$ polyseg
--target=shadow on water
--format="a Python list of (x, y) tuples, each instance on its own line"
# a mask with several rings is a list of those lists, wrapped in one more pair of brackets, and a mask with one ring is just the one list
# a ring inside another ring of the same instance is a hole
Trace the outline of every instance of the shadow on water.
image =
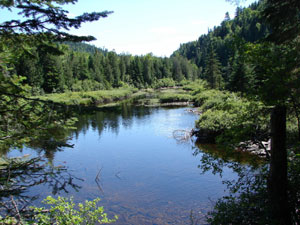
[(70, 173), (66, 167), (60, 166), (55, 167), (46, 162), (42, 159), (37, 157), (35, 158), (29, 158), (29, 156), (22, 156), (24, 157), (11, 158), (1, 157), (0, 168), (0, 211), (0, 215), (4, 217), (11, 216), (20, 219), (20, 215), (25, 218), (31, 215), (31, 209), (29, 208), (35, 200), (40, 198), (40, 194), (33, 194), (32, 189), (38, 190), (41, 186), (45, 187), (52, 192), (53, 195), (64, 193), (68, 193), (71, 188), (77, 191), (82, 187), (77, 183), (84, 181)]
[(245, 167), (258, 168), (265, 164), (265, 160), (255, 155), (245, 152), (229, 149), (223, 148), (214, 144), (202, 144), (196, 141), (193, 153), (194, 157), (201, 153), (201, 157), (200, 162), (202, 163), (198, 165), (198, 168), (202, 170), (202, 173), (205, 173), (207, 171), (211, 171), (215, 174), (220, 174), (221, 176), (224, 167), (232, 168), (235, 171), (239, 171), (241, 167)]

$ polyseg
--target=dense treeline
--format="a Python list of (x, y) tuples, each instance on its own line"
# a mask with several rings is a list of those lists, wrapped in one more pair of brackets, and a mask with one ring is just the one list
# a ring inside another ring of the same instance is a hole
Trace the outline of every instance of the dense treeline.
[(64, 42), (65, 45), (69, 46), (70, 49), (74, 51), (81, 52), (83, 52), (93, 54), (97, 51), (99, 51), (105, 54), (109, 51), (108, 50), (104, 48), (99, 48), (93, 45), (85, 43), (71, 42)]
[(181, 56), (169, 58), (161, 58), (148, 54), (144, 56), (135, 56), (123, 54), (119, 55), (111, 51), (102, 50), (86, 44), (68, 43), (59, 46), (61, 54), (57, 55), (38, 48), (31, 49), (30, 54), (23, 53), (15, 66), (16, 73), (27, 78), (26, 82), (33, 87), (34, 94), (59, 92), (72, 91), (83, 91), (100, 90), (120, 87), (126, 84), (139, 88), (155, 87), (160, 84), (162, 79), (179, 82), (185, 79), (195, 79), (199, 77), (199, 71), (197, 67), (185, 58)]
[(184, 44), (182, 44), (178, 50), (174, 52), (173, 56), (181, 55), (197, 65), (203, 73), (201, 77), (207, 80), (212, 88), (227, 89), (233, 91), (237, 91), (244, 92), (251, 88), (250, 84), (253, 83), (254, 77), (253, 71), (249, 63), (245, 62), (244, 51), (244, 43), (249, 42), (253, 43), (267, 36), (269, 32), (266, 25), (262, 21), (260, 13), (263, 7), (263, 1), (251, 4), (248, 8), (236, 8), (236, 15), (234, 19), (230, 19), (228, 12), (220, 26), (215, 27), (206, 34), (200, 36), (198, 40)]
[(60, 52), (50, 52), (42, 48), (34, 47), (28, 52), (24, 52), (16, 63), (15, 68), (17, 74), (26, 77), (26, 82), (33, 87), (33, 94), (73, 91), (88, 91), (108, 89), (119, 87), (125, 84), (140, 88), (155, 87), (185, 80), (192, 80), (200, 78), (207, 80), (211, 88), (224, 89), (233, 91), (246, 92), (253, 87), (256, 79), (251, 65), (245, 59), (244, 43), (248, 42), (252, 43), (265, 37), (269, 33), (267, 28), (261, 20), (260, 13), (263, 7), (261, 2), (251, 4), (249, 8), (237, 8), (235, 19), (230, 19), (228, 12), (220, 26), (215, 27), (196, 41), (184, 44), (169, 58), (156, 57), (151, 54), (140, 56), (134, 56), (126, 54), (119, 54), (84, 43), (66, 42), (59, 44)]

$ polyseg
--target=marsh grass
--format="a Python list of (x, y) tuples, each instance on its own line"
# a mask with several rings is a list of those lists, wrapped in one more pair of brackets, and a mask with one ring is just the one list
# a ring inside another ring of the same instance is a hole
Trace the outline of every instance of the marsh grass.
[(190, 93), (180, 88), (178, 89), (169, 89), (161, 91), (159, 95), (158, 96), (160, 103), (164, 103), (179, 102), (189, 102), (193, 100), (193, 99), (192, 95), (188, 94)]
[(47, 100), (68, 105), (82, 105), (86, 106), (93, 105), (99, 105), (113, 102), (125, 99), (129, 97), (138, 90), (131, 88), (119, 88), (121, 89), (103, 90), (98, 91), (76, 92), (56, 93), (52, 94), (48, 94), (44, 96), (38, 96), (38, 98), (43, 100)]

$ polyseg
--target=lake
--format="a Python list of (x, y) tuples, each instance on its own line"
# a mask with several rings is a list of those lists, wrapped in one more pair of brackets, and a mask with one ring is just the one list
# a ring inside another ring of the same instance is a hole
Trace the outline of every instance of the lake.
[[(76, 126), (76, 130), (70, 131), (68, 144), (74, 144), (73, 148), (64, 147), (57, 151), (48, 151), (26, 148), (22, 149), (22, 154), (43, 155), (55, 165), (63, 165), (67, 167), (69, 172), (84, 181), (76, 181), (81, 188), (77, 191), (68, 188), (69, 193), (59, 193), (64, 196), (73, 196), (76, 203), (100, 197), (105, 210), (110, 215), (118, 214), (119, 220), (114, 224), (190, 224), (190, 215), (200, 220), (200, 224), (205, 224), (205, 216), (212, 207), (217, 199), (225, 195), (226, 186), (221, 181), (226, 180), (231, 180), (237, 177), (233, 170), (227, 166), (223, 166), (222, 178), (219, 174), (213, 174), (211, 170), (202, 173), (201, 165), (203, 156), (209, 154), (198, 147), (192, 138), (185, 141), (180, 141), (174, 138), (173, 132), (177, 130), (191, 130), (199, 116), (189, 111), (189, 107), (181, 108), (152, 108), (141, 106), (135, 106), (123, 103), (122, 105), (80, 115)], [(40, 194), (39, 201), (52, 193), (50, 188), (45, 185), (41, 185), (32, 189), (30, 193)], [(20, 155), (19, 151), (15, 150), (9, 153), (9, 156)]]

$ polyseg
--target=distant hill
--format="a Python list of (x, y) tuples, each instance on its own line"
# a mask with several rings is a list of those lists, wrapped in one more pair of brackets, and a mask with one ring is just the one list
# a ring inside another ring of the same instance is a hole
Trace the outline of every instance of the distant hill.
[(91, 54), (95, 53), (97, 51), (102, 53), (105, 54), (109, 51), (106, 49), (99, 48), (93, 45), (86, 43), (70, 42), (64, 42), (64, 44), (69, 46), (71, 51), (72, 50), (78, 52), (90, 53)]
[(216, 53), (218, 58), (223, 66), (227, 66), (229, 60), (234, 54), (236, 50), (233, 45), (237, 38), (248, 42), (254, 42), (264, 37), (268, 34), (268, 30), (266, 26), (262, 23), (259, 12), (261, 11), (262, 7), (262, 0), (257, 3), (252, 3), (249, 7), (245, 8), (236, 8), (236, 15), (234, 19), (230, 19), (228, 14), (226, 14), (225, 18), (221, 25), (215, 27), (206, 34), (205, 35), (201, 35), (197, 41), (194, 41), (183, 44), (181, 44), (180, 48), (173, 53), (173, 56), (178, 54), (186, 58), (205, 70), (205, 60), (209, 52), (210, 45), (212, 45)]
[(206, 34), (200, 36), (198, 40), (181, 45), (179, 49), (173, 53), (171, 57), (179, 56), (187, 59), (192, 63), (196, 64), (201, 72), (201, 78), (207, 80), (211, 88), (226, 89), (233, 91), (245, 92), (252, 80), (255, 80), (251, 65), (245, 61), (245, 56), (244, 45), (247, 41), (253, 43), (264, 38), (269, 34), (269, 30), (262, 20), (260, 12), (263, 10), (263, 0), (252, 4), (246, 8), (237, 8), (235, 18), (231, 20), (227, 12), (224, 20), (220, 25), (215, 27)]

